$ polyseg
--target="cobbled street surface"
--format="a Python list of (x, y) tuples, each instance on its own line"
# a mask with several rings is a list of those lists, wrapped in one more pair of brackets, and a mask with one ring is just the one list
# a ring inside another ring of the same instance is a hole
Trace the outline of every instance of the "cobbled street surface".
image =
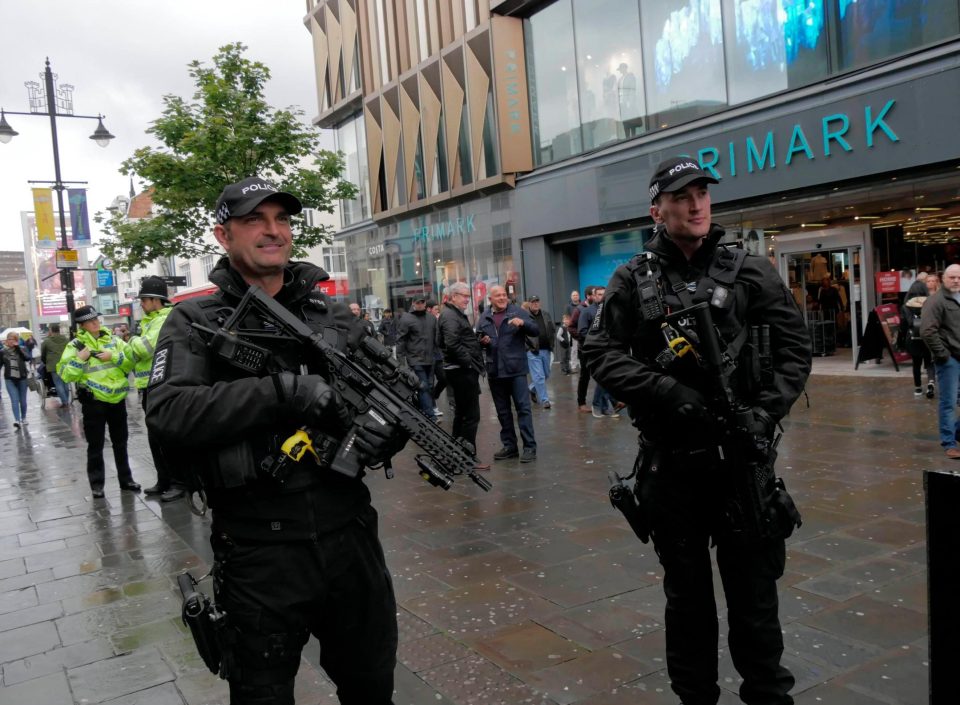
[[(575, 377), (562, 377), (554, 364), (552, 410), (534, 410), (539, 460), (523, 466), (514, 459), (495, 463), (488, 475), (495, 487), (487, 494), (462, 477), (448, 493), (425, 484), (416, 473), (411, 445), (395, 460), (396, 478), (388, 481), (377, 471), (367, 479), (381, 518), (380, 529), (397, 596), (400, 639), (395, 705), (535, 704), (540, 705), (676, 705), (665, 671), (661, 569), (651, 545), (641, 544), (606, 499), (608, 471), (628, 472), (636, 451), (636, 433), (627, 419), (596, 419), (575, 410)], [(211, 560), (208, 520), (198, 518), (181, 502), (166, 504), (118, 489), (108, 442), (106, 499), (90, 499), (79, 408), (61, 409), (53, 398), (43, 410), (31, 391), (27, 428), (16, 432), (5, 393), (0, 416), (0, 705), (61, 705), (95, 703), (140, 705), (227, 704), (227, 685), (205, 670), (181, 621), (176, 575), (186, 569), (204, 576)], [(803, 514), (804, 524), (789, 541), (787, 571), (780, 583), (786, 663), (798, 679), (794, 692), (798, 705), (926, 704), (928, 667), (923, 470), (960, 469), (943, 456), (936, 439), (936, 401), (914, 398), (908, 372), (876, 377), (850, 371), (844, 376), (813, 375), (808, 386), (810, 406), (801, 397), (786, 425), (778, 466)], [(318, 645), (312, 638), (304, 653), (297, 681), (298, 705), (339, 702), (318, 663)], [(131, 461), (136, 479), (146, 488), (156, 480), (135, 395), (130, 395)], [(737, 704), (738, 677), (726, 652), (724, 610), (718, 575), (715, 579), (721, 615), (721, 704)], [(497, 422), (489, 394), (484, 392), (479, 446), (486, 461), (499, 446)], [(452, 416), (442, 400), (446, 429)]]

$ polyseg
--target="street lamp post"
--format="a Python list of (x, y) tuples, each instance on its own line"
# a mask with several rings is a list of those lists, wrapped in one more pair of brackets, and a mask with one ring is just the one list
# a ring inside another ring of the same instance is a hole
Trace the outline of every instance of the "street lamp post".
[[(57, 193), (60, 227), (60, 250), (69, 250), (69, 245), (67, 235), (63, 193), (66, 183), (78, 183), (62, 181), (60, 164), (57, 125), (57, 117), (65, 117), (98, 120), (98, 126), (90, 138), (102, 147), (106, 147), (114, 137), (103, 125), (103, 116), (73, 115), (72, 94), (73, 87), (66, 84), (58, 89), (55, 84), (55, 78), (47, 58), (42, 76), (44, 89), (41, 96), (38, 84), (29, 81), (25, 84), (30, 91), (30, 102), (31, 112), (13, 112), (0, 109), (0, 143), (9, 143), (13, 137), (19, 134), (7, 122), (6, 115), (17, 115), (32, 116), (45, 114), (49, 117), (51, 130), (55, 176), (55, 180), (50, 182)], [(73, 325), (73, 314), (75, 310), (73, 269), (69, 268), (60, 268), (61, 287), (64, 291), (71, 329)]]

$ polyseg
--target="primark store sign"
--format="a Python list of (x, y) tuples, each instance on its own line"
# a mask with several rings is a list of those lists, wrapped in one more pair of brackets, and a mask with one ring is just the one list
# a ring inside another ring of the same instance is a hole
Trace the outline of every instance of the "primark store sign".
[(699, 149), (696, 155), (702, 167), (720, 181), (725, 174), (732, 178), (743, 172), (749, 173), (791, 167), (795, 160), (827, 159), (838, 151), (853, 152), (857, 149), (871, 149), (899, 142), (900, 138), (889, 122), (897, 101), (893, 97), (877, 108), (867, 103), (860, 112), (836, 112), (826, 115), (816, 121), (796, 122), (787, 130), (776, 132), (771, 129), (758, 138), (748, 135), (742, 140), (728, 142), (721, 147), (711, 145)]
[(947, 68), (917, 77), (900, 77), (867, 91), (839, 95), (842, 90), (814, 95), (733, 116), (667, 139), (625, 146), (621, 151), (598, 155), (565, 169), (557, 168), (519, 180), (511, 208), (514, 231), (532, 237), (630, 220), (647, 211), (644, 199), (653, 167), (664, 159), (681, 155), (696, 159), (721, 182), (712, 188), (714, 205), (850, 180), (859, 180), (891, 172), (946, 163), (952, 167), (960, 157), (956, 118), (960, 113), (960, 58)]
[(429, 224), (411, 224), (413, 242), (425, 242), (449, 239), (457, 235), (466, 236), (476, 231), (475, 214), (469, 214), (462, 217), (451, 218), (443, 221)]
[(672, 154), (684, 154), (698, 159), (721, 183), (716, 188), (717, 200), (733, 200), (789, 189), (827, 183), (960, 159), (960, 140), (956, 140), (956, 116), (960, 113), (959, 68), (900, 82), (868, 92), (789, 112), (782, 106), (768, 110), (765, 119), (762, 111), (725, 124), (726, 130), (718, 130), (648, 156), (641, 169), (641, 180), (649, 178), (650, 163)]

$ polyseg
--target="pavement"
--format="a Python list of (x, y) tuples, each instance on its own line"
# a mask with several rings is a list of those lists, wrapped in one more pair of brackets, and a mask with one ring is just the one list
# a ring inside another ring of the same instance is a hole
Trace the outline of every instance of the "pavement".
[[(553, 409), (534, 411), (539, 459), (523, 466), (516, 459), (494, 463), (489, 494), (462, 478), (446, 493), (419, 480), (409, 447), (395, 462), (395, 480), (375, 473), (367, 479), (381, 517), (381, 534), (397, 597), (400, 640), (395, 705), (535, 704), (540, 705), (676, 705), (665, 671), (661, 568), (650, 545), (641, 544), (606, 500), (608, 470), (626, 471), (634, 459), (636, 434), (627, 419), (596, 419), (575, 409), (575, 376), (561, 376), (555, 367), (550, 381)], [(109, 448), (107, 499), (92, 501), (84, 470), (85, 448), (78, 409), (59, 409), (55, 399), (43, 410), (31, 392), (27, 427), (16, 432), (6, 394), (0, 408), (0, 705), (59, 705), (97, 703), (132, 705), (226, 704), (228, 687), (205, 669), (180, 618), (176, 575), (185, 569), (204, 576), (211, 560), (208, 521), (192, 515), (184, 502), (166, 504), (118, 489)], [(890, 375), (886, 363), (840, 374), (814, 374), (786, 424), (778, 466), (803, 514), (803, 525), (788, 542), (787, 571), (780, 583), (786, 665), (795, 673), (797, 705), (927, 704), (928, 659), (923, 469), (960, 469), (944, 457), (936, 441), (936, 402), (914, 397), (908, 370)], [(318, 646), (312, 638), (304, 652), (296, 686), (298, 705), (338, 703), (333, 688), (318, 665)], [(144, 488), (156, 479), (134, 394), (129, 401), (131, 465)], [(720, 595), (722, 705), (736, 704), (739, 679), (726, 650), (725, 610)], [(479, 447), (486, 462), (498, 446), (497, 423), (489, 394), (483, 394)]]

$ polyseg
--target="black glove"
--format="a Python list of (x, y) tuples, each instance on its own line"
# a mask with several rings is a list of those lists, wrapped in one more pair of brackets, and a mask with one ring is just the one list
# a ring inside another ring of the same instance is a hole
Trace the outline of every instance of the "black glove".
[[(701, 393), (694, 389), (678, 382), (671, 387), (664, 395), (666, 422), (678, 428), (675, 430), (685, 433), (694, 430), (687, 426), (692, 423), (704, 423), (707, 419), (706, 401)], [(680, 425), (685, 426), (681, 430)]]
[(343, 405), (337, 392), (329, 386), (320, 375), (298, 375), (288, 372), (277, 374), (278, 383), (283, 401), (294, 415), (296, 424), (325, 429), (330, 429), (333, 425), (339, 430), (349, 427), (350, 419), (349, 413)]
[(363, 464), (367, 466), (373, 466), (388, 460), (403, 449), (409, 437), (401, 428), (389, 425), (384, 425), (369, 419), (357, 428), (353, 447), (358, 451)]
[(770, 439), (776, 426), (776, 422), (769, 415), (766, 411), (759, 407), (754, 407), (753, 412), (754, 420), (750, 432), (756, 436)]

